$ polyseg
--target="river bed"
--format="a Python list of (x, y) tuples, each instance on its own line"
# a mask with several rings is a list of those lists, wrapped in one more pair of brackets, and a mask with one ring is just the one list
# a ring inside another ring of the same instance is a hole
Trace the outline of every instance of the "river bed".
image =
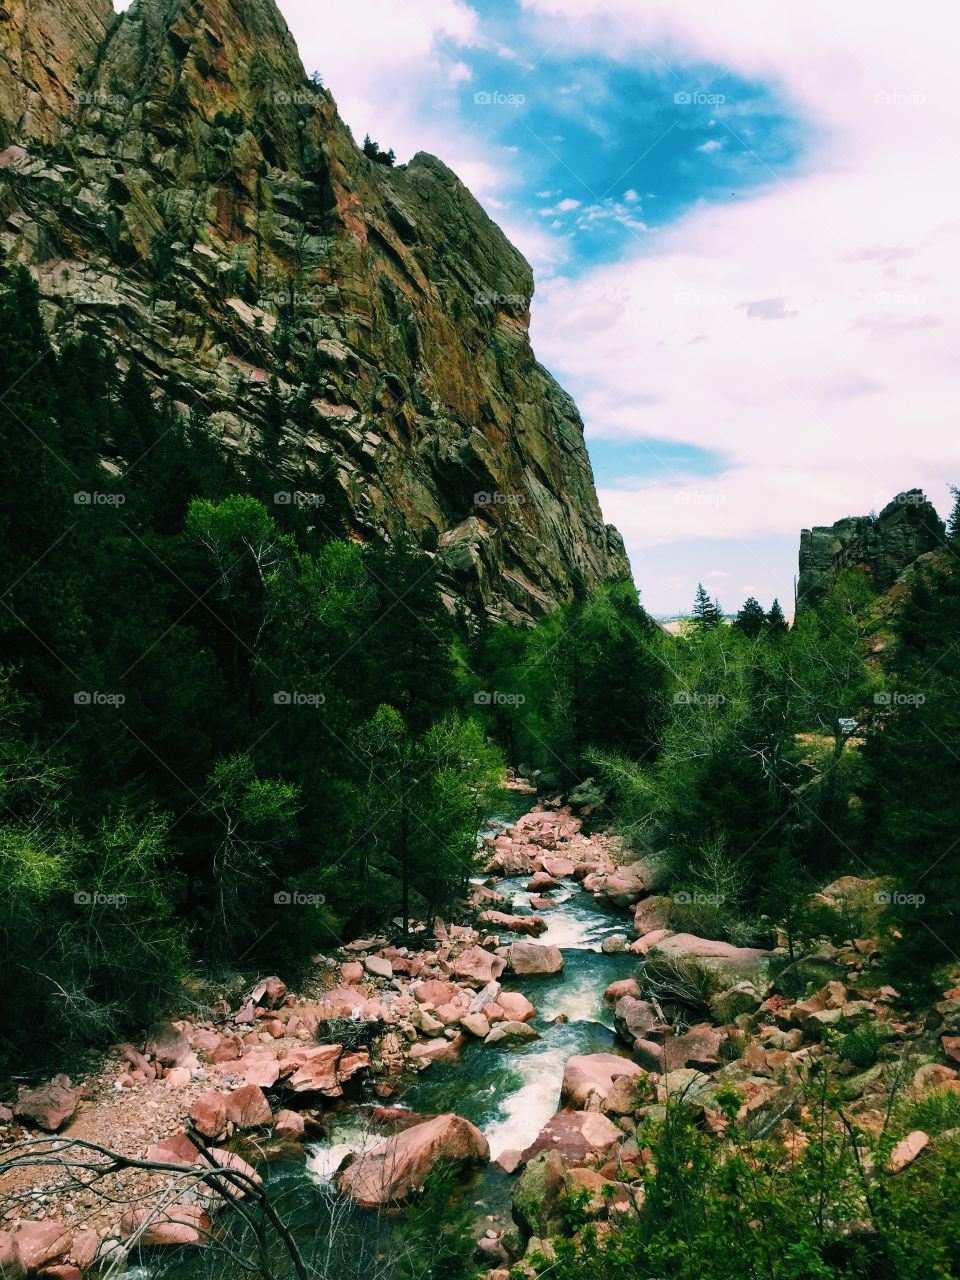
[[(572, 1055), (605, 1052), (628, 1053), (614, 1038), (612, 1007), (602, 999), (608, 984), (635, 972), (636, 958), (628, 953), (606, 954), (599, 949), (606, 936), (627, 931), (628, 919), (604, 911), (574, 880), (567, 880), (550, 894), (555, 905), (538, 913), (549, 927), (536, 941), (560, 947), (565, 966), (558, 975), (503, 979), (504, 989), (522, 991), (538, 1010), (533, 1024), (540, 1038), (506, 1047), (487, 1046), (478, 1040), (465, 1044), (459, 1063), (435, 1063), (403, 1087), (390, 1103), (421, 1113), (455, 1112), (477, 1125), (490, 1143), (491, 1161), (468, 1186), (467, 1193), (477, 1215), (508, 1215), (511, 1181), (493, 1162), (502, 1152), (527, 1148), (557, 1110), (565, 1063)], [(306, 1165), (283, 1162), (262, 1169), (281, 1203), (284, 1218), (308, 1255), (315, 1255), (319, 1243), (341, 1216), (351, 1222), (347, 1255), (333, 1259), (314, 1256), (312, 1275), (324, 1280), (363, 1274), (364, 1258), (371, 1250), (391, 1247), (390, 1218), (344, 1206), (333, 1190), (333, 1176), (345, 1157), (383, 1139), (369, 1131), (362, 1108), (345, 1109), (333, 1122), (326, 1139), (308, 1147)], [(130, 1269), (125, 1280), (149, 1276), (172, 1280), (192, 1280), (231, 1272), (210, 1272), (200, 1257), (175, 1258), (152, 1272)], [(495, 887), (522, 915), (531, 911), (526, 876), (496, 880)], [(530, 808), (531, 797), (510, 794), (494, 821), (503, 826)]]

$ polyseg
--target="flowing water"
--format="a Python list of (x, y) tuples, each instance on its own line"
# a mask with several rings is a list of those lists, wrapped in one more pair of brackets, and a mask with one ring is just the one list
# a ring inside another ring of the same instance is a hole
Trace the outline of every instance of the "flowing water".
[[(503, 979), (504, 989), (522, 991), (538, 1009), (533, 1024), (540, 1038), (506, 1047), (467, 1043), (457, 1064), (436, 1063), (418, 1076), (391, 1102), (417, 1112), (456, 1112), (476, 1124), (488, 1139), (493, 1160), (505, 1151), (527, 1148), (557, 1109), (565, 1063), (572, 1055), (623, 1051), (614, 1039), (612, 1008), (602, 998), (608, 984), (635, 971), (636, 960), (631, 954), (603, 954), (599, 948), (606, 935), (625, 931), (626, 918), (605, 913), (572, 879), (550, 893), (555, 905), (540, 913), (549, 927), (536, 941), (560, 947), (565, 966), (558, 975)], [(285, 1214), (296, 1233), (317, 1230), (334, 1213), (332, 1178), (345, 1156), (383, 1139), (368, 1129), (362, 1108), (336, 1115), (325, 1141), (310, 1145), (306, 1166), (270, 1166), (268, 1177), (284, 1194)], [(510, 1180), (491, 1163), (469, 1187), (473, 1205), (489, 1213), (503, 1212), (509, 1204)], [(496, 881), (496, 889), (522, 913), (529, 912), (528, 876)], [(502, 826), (530, 808), (530, 797), (510, 794), (495, 820)], [(162, 1269), (165, 1280), (192, 1280), (204, 1273), (189, 1263)], [(370, 1231), (379, 1239), (384, 1231), (383, 1222), (368, 1214), (359, 1216), (354, 1231)]]

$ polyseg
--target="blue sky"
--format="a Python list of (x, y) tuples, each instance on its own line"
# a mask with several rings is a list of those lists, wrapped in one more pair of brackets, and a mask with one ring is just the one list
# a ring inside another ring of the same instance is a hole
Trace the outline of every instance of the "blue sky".
[(942, 511), (949, 509), (948, 482), (960, 483), (960, 362), (960, 222), (955, 215), (960, 109), (953, 62), (960, 39), (960, 8), (951, 0), (846, 0), (643, 0), (352, 0), (349, 6), (278, 0), (310, 70), (318, 69), (358, 139), (368, 132), (403, 162), (419, 150), (432, 151), (453, 168), (534, 266), (537, 282), (531, 329), (537, 355), (573, 395), (582, 413), (604, 513), (623, 532), (645, 604), (660, 616), (688, 609), (700, 579), (732, 610), (749, 594), (791, 603), (800, 528), (878, 509), (903, 489), (922, 485)]

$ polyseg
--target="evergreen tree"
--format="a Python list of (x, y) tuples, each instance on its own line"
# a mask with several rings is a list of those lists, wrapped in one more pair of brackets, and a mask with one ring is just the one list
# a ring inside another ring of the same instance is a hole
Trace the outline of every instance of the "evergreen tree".
[(374, 614), (362, 646), (365, 660), (364, 688), (358, 695), (368, 701), (372, 711), (383, 702), (397, 708), (410, 732), (420, 735), (451, 706), (455, 694), (452, 621), (437, 588), (437, 564), (405, 534), (399, 534), (391, 543), (377, 542), (369, 546), (365, 562), (375, 590)]
[(756, 639), (764, 629), (766, 618), (765, 612), (757, 600), (751, 596), (744, 603), (737, 615), (733, 625), (751, 639)]
[(956, 539), (960, 538), (960, 488), (954, 486), (950, 486), (950, 491), (954, 499), (953, 507), (947, 523), (947, 536), (951, 539)]
[(778, 599), (774, 599), (771, 608), (766, 616), (766, 627), (768, 632), (771, 637), (776, 638), (786, 633), (788, 629), (785, 617), (781, 606)]
[(697, 591), (692, 615), (696, 625), (701, 629), (709, 630), (720, 626), (722, 619), (722, 613), (718, 601), (711, 599), (702, 584), (698, 583)]

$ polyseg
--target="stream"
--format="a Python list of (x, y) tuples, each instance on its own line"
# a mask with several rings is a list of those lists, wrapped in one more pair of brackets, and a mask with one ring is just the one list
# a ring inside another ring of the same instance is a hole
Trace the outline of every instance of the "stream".
[[(467, 1186), (468, 1201), (478, 1215), (509, 1216), (511, 1179), (492, 1162), (506, 1150), (527, 1148), (557, 1109), (565, 1063), (572, 1055), (605, 1052), (629, 1053), (614, 1038), (612, 1006), (603, 1002), (604, 991), (611, 982), (634, 973), (637, 959), (628, 953), (603, 954), (599, 947), (608, 934), (627, 931), (627, 917), (605, 912), (574, 880), (551, 892), (555, 906), (539, 913), (549, 927), (536, 941), (560, 947), (566, 966), (558, 975), (501, 979), (505, 990), (522, 991), (538, 1010), (533, 1024), (540, 1039), (504, 1047), (487, 1046), (478, 1040), (465, 1044), (459, 1063), (430, 1065), (390, 1100), (390, 1104), (425, 1113), (455, 1112), (478, 1125), (490, 1144), (491, 1161)], [(333, 1123), (326, 1139), (308, 1146), (306, 1166), (286, 1161), (268, 1164), (260, 1170), (281, 1200), (283, 1217), (307, 1254), (315, 1254), (315, 1244), (344, 1208), (332, 1189), (332, 1178), (345, 1156), (381, 1141), (383, 1135), (369, 1132), (361, 1108), (344, 1111)], [(354, 1253), (331, 1269), (319, 1257), (314, 1261), (316, 1280), (343, 1280), (362, 1273), (364, 1251), (391, 1248), (391, 1219), (350, 1207)], [(130, 1268), (125, 1280), (162, 1276), (164, 1280), (190, 1280), (232, 1272), (210, 1271), (198, 1256), (175, 1258), (155, 1269)], [(523, 915), (530, 911), (526, 876), (495, 881), (495, 888)], [(510, 823), (531, 807), (531, 797), (507, 792), (491, 823), (496, 827)]]

